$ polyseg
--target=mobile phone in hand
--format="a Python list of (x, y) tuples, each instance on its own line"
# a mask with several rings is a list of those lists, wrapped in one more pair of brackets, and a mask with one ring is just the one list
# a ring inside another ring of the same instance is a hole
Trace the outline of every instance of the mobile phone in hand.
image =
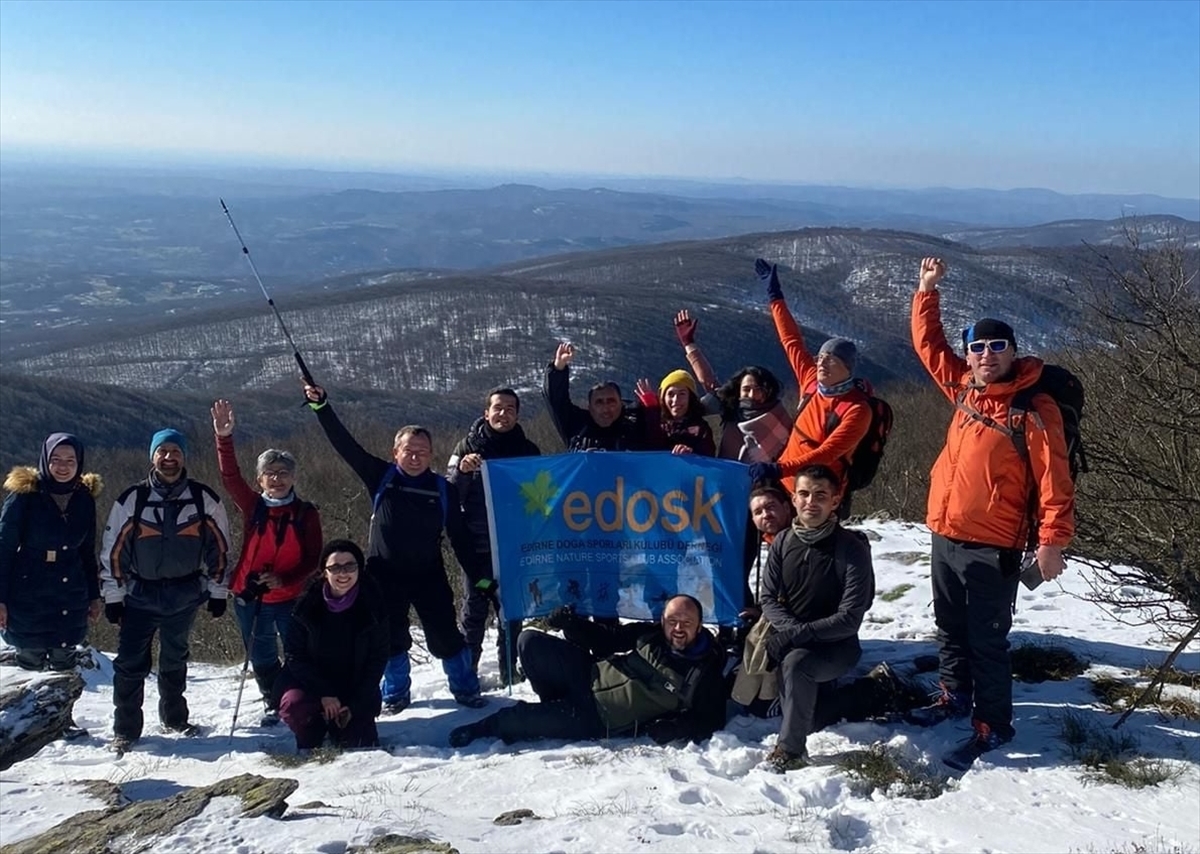
[(1030, 591), (1035, 590), (1044, 580), (1036, 559), (1036, 553), (1030, 552), (1025, 557), (1021, 565), (1020, 580), (1023, 585)]

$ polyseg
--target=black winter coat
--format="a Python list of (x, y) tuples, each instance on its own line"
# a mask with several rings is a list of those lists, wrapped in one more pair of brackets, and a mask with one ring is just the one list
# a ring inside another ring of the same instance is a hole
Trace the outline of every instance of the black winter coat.
[(430, 469), (415, 479), (397, 469), (387, 478), (395, 463), (367, 453), (350, 434), (334, 413), (332, 406), (327, 405), (316, 411), (319, 421), (334, 449), (356, 473), (366, 488), (368, 499), (372, 501), (386, 477), (388, 483), (371, 518), (367, 556), (368, 569), (375, 577), (385, 594), (436, 578), (445, 583), (445, 570), (441, 547), (443, 530), (448, 535), (456, 557), (464, 566), (474, 557), (472, 542), (456, 488)]
[(350, 708), (354, 717), (378, 717), (382, 703), (380, 682), (389, 657), (389, 633), (388, 618), (379, 588), (369, 574), (360, 573), (358, 595), (353, 605), (341, 614), (330, 611), (323, 596), (324, 578), (318, 578), (309, 586), (296, 603), (285, 641), (285, 666), (275, 688), (278, 696), (297, 686), (312, 697), (333, 696)]
[(73, 646), (83, 641), (87, 633), (87, 614), (90, 601), (100, 598), (99, 571), (96, 555), (96, 496), (102, 487), (98, 474), (84, 474), (62, 512), (53, 497), (44, 490), (36, 468), (16, 467), (8, 474), (3, 487), (10, 492), (0, 511), (0, 602), (8, 607), (8, 627), (4, 638), (16, 648), (57, 648)]
[[(490, 554), (490, 532), (482, 471), (463, 472), (458, 469), (458, 461), (468, 454), (476, 453), (487, 459), (539, 456), (541, 452), (537, 445), (528, 439), (520, 425), (505, 433), (497, 433), (488, 426), (485, 419), (479, 417), (466, 435), (455, 447), (449, 460), (447, 479), (456, 486), (476, 555)], [(469, 577), (479, 567), (468, 568)]]
[(569, 389), (570, 366), (558, 371), (551, 362), (544, 377), (543, 396), (558, 432), (568, 452), (595, 451), (635, 451), (646, 450), (649, 444), (645, 425), (637, 407), (627, 405), (621, 417), (607, 427), (600, 427), (593, 419), (588, 409), (576, 405), (571, 401)]

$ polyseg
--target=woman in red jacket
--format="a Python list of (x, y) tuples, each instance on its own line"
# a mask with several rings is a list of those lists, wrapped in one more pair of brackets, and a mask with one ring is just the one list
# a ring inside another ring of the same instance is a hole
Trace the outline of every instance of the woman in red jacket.
[(229, 586), (235, 597), (235, 611), (265, 707), (261, 725), (272, 725), (278, 721), (278, 700), (273, 687), (282, 667), (278, 645), (285, 642), (293, 607), (316, 572), (323, 543), (321, 519), (317, 506), (298, 498), (294, 489), (296, 460), (289, 452), (269, 448), (257, 457), (256, 488), (244, 479), (238, 465), (233, 440), (234, 412), (228, 400), (216, 400), (211, 410), (222, 484), (243, 517), (242, 551)]

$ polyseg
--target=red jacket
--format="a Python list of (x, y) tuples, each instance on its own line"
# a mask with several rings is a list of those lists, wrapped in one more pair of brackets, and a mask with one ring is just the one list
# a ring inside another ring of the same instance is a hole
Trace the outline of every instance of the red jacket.
[[(867, 396), (857, 387), (841, 395), (827, 397), (817, 393), (817, 365), (805, 347), (799, 328), (783, 300), (773, 300), (770, 306), (779, 339), (791, 365), (802, 396), (811, 392), (811, 397), (797, 417), (787, 444), (778, 460), (787, 487), (790, 493), (794, 475), (803, 468), (813, 465), (830, 466), (844, 481), (854, 451), (869, 429), (872, 416)], [(831, 415), (836, 411), (837, 416), (835, 429), (827, 431)]]
[(284, 585), (265, 593), (263, 603), (272, 604), (293, 600), (303, 592), (308, 582), (318, 570), (318, 563), (323, 544), (321, 516), (316, 506), (296, 498), (289, 504), (273, 507), (267, 506), (263, 525), (254, 524), (262, 497), (243, 477), (238, 465), (232, 437), (216, 436), (216, 442), (219, 467), (223, 485), (243, 517), (243, 536), (241, 554), (229, 585), (235, 595), (243, 594), (247, 577), (254, 572), (270, 571), (281, 578)]
[[(1031, 413), (1024, 426), (1030, 460), (1022, 460), (1011, 437), (956, 408), (944, 447), (932, 469), (926, 523), (936, 533), (951, 539), (1003, 548), (1024, 549), (1028, 542), (1030, 490), (1037, 489), (1038, 544), (1066, 546), (1074, 535), (1074, 492), (1060, 410), (1047, 394), (1034, 395)], [(1009, 406), (1017, 392), (1034, 384), (1040, 377), (1043, 361), (1029, 356), (1015, 359), (1013, 379), (977, 386), (967, 362), (947, 344), (940, 317), (939, 291), (915, 293), (911, 321), (913, 343), (919, 357), (943, 393), (954, 403), (964, 391), (963, 405), (1002, 424), (1008, 424)]]

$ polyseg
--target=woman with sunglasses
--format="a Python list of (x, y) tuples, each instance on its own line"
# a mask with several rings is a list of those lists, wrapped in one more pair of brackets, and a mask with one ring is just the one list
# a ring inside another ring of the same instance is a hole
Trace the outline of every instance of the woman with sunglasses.
[[(944, 334), (937, 286), (947, 271), (941, 258), (923, 258), (911, 314), (912, 339), (917, 355), (955, 409), (943, 449), (932, 469), (926, 522), (932, 532), (931, 575), (942, 690), (930, 706), (911, 713), (910, 721), (928, 726), (950, 718), (971, 717), (974, 733), (958, 748), (942, 758), (945, 763), (962, 771), (980, 755), (1014, 738), (1012, 680), (1008, 638), (1024, 549), (1032, 542), (1043, 579), (1052, 580), (1064, 570), (1062, 551), (1074, 535), (1074, 494), (1061, 413), (1051, 397), (1035, 393), (1026, 407), (1015, 406), (1017, 396), (1034, 387), (1042, 375), (1042, 359), (1017, 356), (1015, 333), (1008, 323), (986, 317), (963, 331), (961, 355), (952, 348)], [(1025, 436), (1025, 455), (1020, 452), (1012, 437), (1016, 426)]]
[(296, 458), (289, 452), (271, 448), (258, 455), (254, 487), (243, 477), (237, 460), (233, 436), (235, 421), (232, 403), (220, 398), (211, 408), (219, 468), (224, 488), (243, 517), (242, 550), (229, 587), (233, 593), (235, 613), (265, 709), (259, 724), (266, 727), (278, 723), (278, 698), (273, 686), (282, 668), (279, 646), (286, 643), (291, 613), (299, 596), (316, 571), (323, 542), (322, 521), (317, 507), (295, 495)]
[(339, 748), (378, 747), (376, 720), (382, 708), (380, 683), (389, 655), (389, 629), (380, 589), (364, 571), (364, 555), (356, 543), (341, 538), (326, 544), (320, 554), (321, 575), (314, 579), (296, 604), (285, 646), (285, 665), (279, 681), (281, 718), (295, 735), (298, 751), (307, 751), (321, 746), (327, 736)]

